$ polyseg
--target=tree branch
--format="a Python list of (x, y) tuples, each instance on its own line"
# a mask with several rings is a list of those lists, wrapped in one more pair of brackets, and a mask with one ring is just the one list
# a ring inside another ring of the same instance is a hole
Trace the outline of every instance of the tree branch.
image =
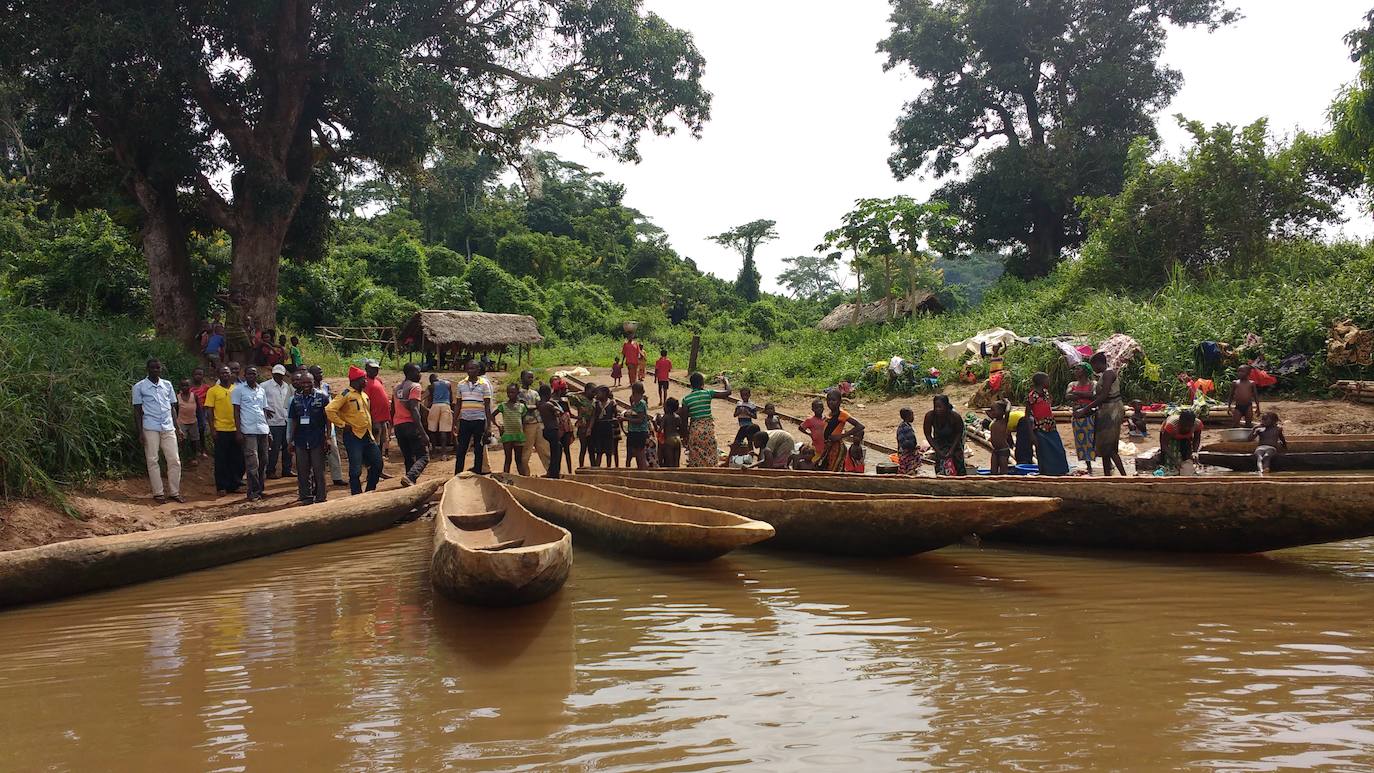
[(234, 235), (238, 229), (238, 221), (231, 206), (214, 187), (203, 171), (197, 170), (194, 182), (197, 190), (201, 195), (203, 200), (202, 204), (204, 212), (214, 225)]
[(225, 136), (233, 150), (242, 158), (261, 158), (262, 154), (252, 130), (239, 108), (224, 101), (216, 93), (207, 70), (203, 67), (196, 67), (190, 78), (190, 85), (197, 102), (205, 112), (212, 125)]

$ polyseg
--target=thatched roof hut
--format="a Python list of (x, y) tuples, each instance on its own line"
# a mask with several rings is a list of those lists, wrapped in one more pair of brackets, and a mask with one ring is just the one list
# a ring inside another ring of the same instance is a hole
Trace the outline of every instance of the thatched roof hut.
[[(914, 303), (905, 298), (894, 299), (894, 311), (896, 317), (906, 317), (916, 312), (939, 313), (945, 309), (933, 293), (923, 292), (916, 295)], [(855, 303), (846, 303), (838, 306), (817, 324), (818, 329), (828, 331), (837, 330), (855, 325)], [(888, 301), (884, 298), (862, 304), (859, 308), (858, 325), (882, 324), (888, 320)]]
[(421, 310), (414, 315), (402, 333), (402, 340), (408, 340), (421, 349), (456, 347), (466, 352), (501, 351), (511, 347), (524, 347), (544, 341), (533, 318), (526, 315), (447, 310)]

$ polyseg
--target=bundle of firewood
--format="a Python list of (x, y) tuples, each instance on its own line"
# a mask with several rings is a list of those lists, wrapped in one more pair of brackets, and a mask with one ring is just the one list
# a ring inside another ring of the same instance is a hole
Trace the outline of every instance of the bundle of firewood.
[(1345, 398), (1355, 401), (1366, 403), (1374, 403), (1374, 381), (1340, 380), (1332, 384), (1332, 390), (1344, 393)]
[(1333, 326), (1327, 344), (1327, 363), (1333, 365), (1353, 365), (1368, 366), (1374, 363), (1374, 330), (1362, 330), (1348, 319)]

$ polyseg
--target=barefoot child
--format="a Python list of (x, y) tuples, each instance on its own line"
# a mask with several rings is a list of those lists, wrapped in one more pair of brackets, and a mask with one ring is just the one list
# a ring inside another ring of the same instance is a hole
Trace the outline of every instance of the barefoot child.
[(505, 458), (503, 469), (504, 473), (510, 473), (513, 459), (520, 475), (528, 476), (529, 472), (523, 453), (523, 447), (527, 440), (524, 431), (524, 419), (529, 410), (528, 406), (518, 398), (520, 390), (518, 384), (512, 383), (507, 386), (507, 401), (497, 406), (495, 413), (501, 417), (501, 430), (500, 441), (504, 449)]
[(849, 473), (864, 473), (866, 469), (865, 464), (865, 452), (863, 442), (863, 428), (853, 430), (853, 440), (846, 452), (843, 471)]
[(658, 418), (657, 422), (662, 435), (662, 440), (659, 447), (660, 466), (666, 468), (675, 468), (680, 466), (682, 446), (681, 436), (683, 424), (683, 420), (679, 413), (679, 404), (677, 399), (669, 397), (665, 400), (664, 411)]
[(1008, 474), (1014, 442), (1009, 427), (1010, 404), (1005, 400), (1000, 400), (986, 411), (987, 415), (992, 421), (989, 427), (989, 439), (992, 449), (991, 475), (1003, 475)]
[(824, 434), (827, 422), (824, 416), (825, 404), (823, 400), (817, 399), (811, 403), (812, 416), (806, 418), (800, 425), (801, 430), (809, 434), (811, 443), (805, 445), (812, 450), (809, 460), (813, 465), (805, 469), (814, 469), (814, 464), (818, 458), (820, 450), (824, 448)]
[(739, 428), (732, 444), (737, 446), (743, 441), (747, 442), (748, 438), (752, 435), (755, 429), (754, 423), (758, 416), (758, 406), (751, 401), (751, 388), (745, 387), (740, 389), (740, 401), (736, 404), (733, 415), (737, 419)]
[(921, 460), (917, 434), (914, 428), (914, 411), (907, 406), (899, 410), (900, 422), (896, 430), (896, 437), (898, 452), (898, 458), (897, 462), (899, 474), (911, 476), (917, 475)]
[(621, 385), (623, 371), (623, 367), (620, 358), (616, 357), (614, 360), (611, 370), (611, 374), (613, 382), (613, 386), (617, 387)]
[(783, 429), (781, 417), (777, 415), (774, 403), (765, 403), (764, 410), (765, 421), (764, 426), (766, 430), (778, 430)]
[(193, 392), (190, 380), (183, 379), (180, 383), (177, 395), (177, 426), (186, 444), (186, 456), (190, 459), (189, 466), (197, 466), (199, 457), (203, 454), (200, 438), (199, 425), (199, 404), (196, 396)]
[(1131, 402), (1132, 412), (1127, 418), (1128, 438), (1133, 442), (1143, 441), (1148, 438), (1148, 431), (1147, 418), (1143, 408), (1143, 403), (1139, 399)]
[(1258, 443), (1255, 453), (1258, 473), (1261, 477), (1269, 472), (1273, 457), (1281, 450), (1287, 451), (1287, 443), (1276, 412), (1271, 411), (1264, 413), (1261, 417), (1261, 425), (1252, 429), (1252, 436)]
[(1233, 381), (1231, 394), (1228, 400), (1228, 411), (1231, 415), (1235, 426), (1251, 427), (1253, 423), (1253, 417), (1260, 411), (1260, 404), (1255, 384), (1250, 379), (1251, 366), (1247, 364), (1240, 366), (1237, 370), (1237, 379)]

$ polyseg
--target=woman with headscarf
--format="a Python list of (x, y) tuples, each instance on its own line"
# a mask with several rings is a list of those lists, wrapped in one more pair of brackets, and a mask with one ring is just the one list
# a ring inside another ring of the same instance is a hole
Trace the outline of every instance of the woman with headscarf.
[(705, 376), (699, 372), (693, 372), (689, 380), (692, 390), (682, 399), (679, 414), (688, 424), (686, 444), (688, 467), (717, 467), (720, 462), (712, 413), (713, 400), (729, 398), (731, 391), (728, 379), (720, 378), (722, 390), (705, 389)]
[(1192, 409), (1185, 409), (1167, 418), (1160, 429), (1160, 468), (1170, 474), (1178, 474), (1184, 461), (1193, 460), (1201, 442), (1203, 424)]
[[(1076, 415), (1072, 420), (1073, 438), (1077, 458), (1086, 464), (1088, 474), (1092, 474), (1092, 464), (1096, 457), (1095, 440), (1096, 417), (1090, 414), (1080, 417)], [(1086, 362), (1079, 362), (1074, 368), (1078, 379), (1067, 388), (1066, 396), (1070, 406), (1075, 410), (1088, 405), (1094, 400), (1096, 387), (1092, 366)]]
[(1095, 398), (1089, 403), (1075, 410), (1074, 417), (1095, 415), (1095, 442), (1096, 456), (1102, 460), (1104, 475), (1111, 476), (1114, 464), (1121, 475), (1125, 475), (1124, 463), (1120, 456), (1119, 439), (1125, 415), (1118, 369), (1111, 368), (1107, 355), (1100, 351), (1090, 357), (1091, 368), (1101, 376), (1097, 386)]
[(842, 409), (842, 394), (837, 388), (826, 394), (825, 402), (829, 411), (822, 437), (825, 445), (817, 452), (816, 469), (824, 471), (841, 472), (845, 470), (846, 447), (845, 440), (863, 432), (864, 426)]
[(1066, 451), (1056, 428), (1053, 412), (1052, 401), (1049, 391), (1050, 376), (1043, 372), (1036, 372), (1032, 378), (1032, 388), (1026, 400), (1028, 417), (1034, 424), (1036, 452), (1039, 474), (1044, 475), (1061, 476), (1069, 473)]
[(925, 415), (923, 425), (924, 435), (934, 455), (934, 465), (937, 476), (962, 476), (967, 474), (964, 451), (965, 441), (965, 423), (953, 408), (947, 395), (934, 395), (932, 409)]

